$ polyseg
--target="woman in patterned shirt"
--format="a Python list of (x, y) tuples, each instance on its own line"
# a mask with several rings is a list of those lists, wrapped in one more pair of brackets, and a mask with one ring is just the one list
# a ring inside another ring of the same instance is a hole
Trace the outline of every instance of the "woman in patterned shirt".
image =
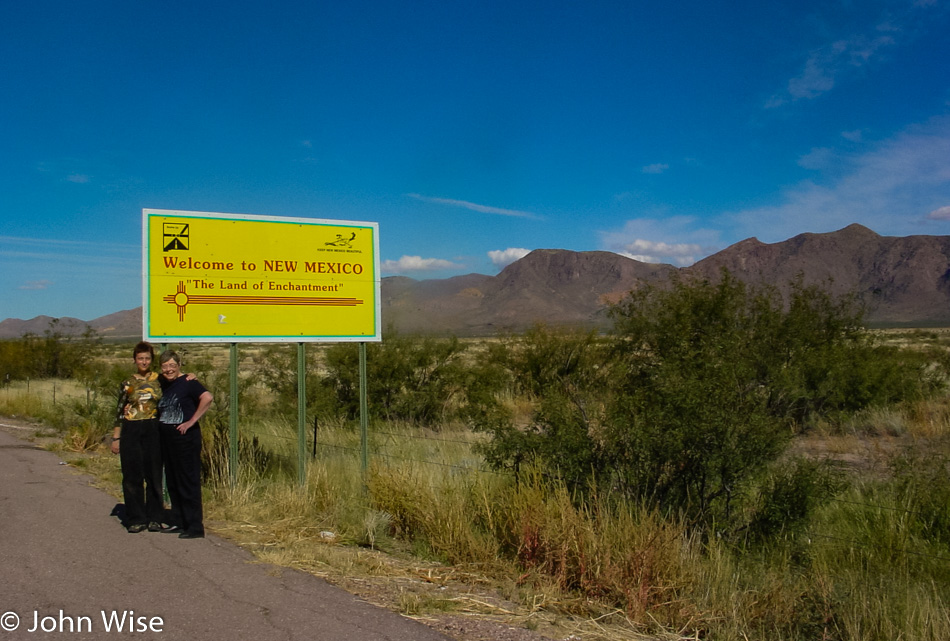
[(158, 426), (158, 403), (162, 394), (158, 375), (150, 369), (154, 358), (154, 348), (150, 343), (142, 341), (133, 348), (133, 357), (137, 372), (121, 384), (112, 442), (112, 452), (120, 455), (126, 516), (125, 524), (130, 534), (145, 531), (161, 531), (164, 512), (162, 485), (162, 461), (160, 437)]

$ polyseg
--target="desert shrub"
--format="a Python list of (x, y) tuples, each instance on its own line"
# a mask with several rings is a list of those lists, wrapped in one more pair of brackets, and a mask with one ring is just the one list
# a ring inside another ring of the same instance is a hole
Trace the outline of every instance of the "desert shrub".
[(841, 474), (823, 462), (799, 458), (776, 465), (755, 488), (755, 494), (748, 502), (748, 513), (738, 530), (747, 534), (747, 540), (752, 543), (768, 541), (780, 536), (793, 539), (809, 525), (818, 509), (841, 491), (845, 484)]
[[(290, 411), (297, 407), (298, 399), (298, 354), (296, 345), (280, 344), (268, 344), (252, 357), (256, 379), (268, 392), (267, 402), (274, 411)], [(321, 406), (321, 397), (318, 352), (310, 346), (305, 349), (306, 402), (307, 408), (316, 408)]]
[[(230, 446), (231, 440), (229, 420), (225, 412), (209, 412), (201, 419), (203, 444), (201, 455), (202, 459), (202, 473), (206, 482), (212, 485), (226, 485), (230, 479)], [(240, 473), (258, 479), (265, 475), (286, 472), (291, 465), (282, 461), (272, 452), (263, 447), (257, 435), (247, 435), (238, 431), (238, 457)]]
[[(217, 368), (207, 356), (192, 358), (190, 354), (187, 363), (183, 355), (182, 372), (193, 373), (213, 397), (213, 402), (200, 421), (204, 446), (202, 450), (202, 465), (204, 478), (213, 484), (223, 483), (229, 479), (231, 438), (230, 429), (231, 395), (231, 378), (229, 369)], [(264, 447), (257, 435), (249, 435), (238, 429), (238, 454), (239, 470), (254, 477), (285, 471), (289, 465), (273, 452)], [(246, 417), (257, 415), (259, 402), (255, 394), (249, 392), (257, 381), (255, 377), (239, 377), (237, 381), (238, 407), (239, 415), (246, 422)]]
[(0, 385), (7, 385), (12, 381), (29, 378), (32, 370), (28, 359), (25, 340), (5, 340), (0, 342)]
[(483, 349), (470, 352), (465, 355), (462, 368), (462, 394), (460, 400), (460, 413), (473, 412), (478, 413), (484, 406), (504, 404), (523, 394), (521, 387), (522, 380), (512, 363), (514, 351), (512, 345), (520, 341), (518, 337), (508, 336), (499, 341), (490, 341), (483, 344)]
[(27, 357), (33, 365), (32, 375), (36, 377), (63, 378), (70, 378), (82, 373), (83, 370), (95, 356), (101, 344), (101, 340), (93, 329), (87, 326), (82, 335), (78, 336), (67, 335), (58, 330), (58, 319), (52, 319), (50, 326), (41, 336), (27, 334), (22, 339), (26, 344)]
[[(432, 426), (453, 417), (457, 410), (464, 379), (461, 358), (465, 348), (457, 338), (446, 339), (394, 335), (379, 343), (367, 343), (367, 396), (368, 410), (375, 419), (391, 421), (400, 420)], [(347, 419), (354, 419), (359, 417), (359, 353), (357, 344), (348, 343), (333, 346), (326, 351), (325, 362), (327, 373), (320, 383), (323, 390), (335, 399), (339, 413)]]
[[(792, 283), (787, 301), (772, 287), (753, 288), (724, 272), (718, 282), (680, 278), (663, 287), (645, 287), (631, 294), (611, 310), (615, 328), (609, 337), (534, 328), (495, 362), (509, 370), (521, 392), (533, 398), (533, 416), (523, 425), (498, 401), (471, 408), (466, 415), (471, 426), (492, 436), (483, 451), (491, 466), (515, 468), (536, 456), (546, 473), (565, 480), (582, 493), (589, 477), (629, 498), (671, 514), (680, 514), (696, 526), (728, 532), (753, 531), (757, 537), (785, 531), (804, 519), (829, 493), (828, 481), (817, 468), (800, 467), (775, 476), (767, 473), (804, 422), (837, 418), (874, 405), (916, 399), (936, 387), (922, 360), (875, 344), (862, 327), (862, 311), (850, 297), (834, 298), (822, 287)], [(764, 502), (756, 509), (737, 505), (755, 495)]]
[(29, 378), (62, 378), (81, 377), (88, 374), (87, 370), (100, 349), (101, 339), (92, 328), (87, 326), (84, 332), (78, 336), (67, 334), (59, 329), (59, 319), (52, 319), (48, 327), (42, 335), (27, 333), (18, 339), (0, 342), (0, 376), (4, 382)]
[(792, 434), (785, 418), (770, 411), (767, 375), (771, 365), (763, 362), (763, 356), (781, 351), (773, 328), (778, 324), (780, 303), (773, 291), (753, 292), (744, 284), (726, 275), (719, 283), (675, 281), (670, 289), (648, 288), (635, 293), (614, 309), (617, 337), (617, 393), (611, 408), (608, 440), (612, 465), (620, 489), (628, 496), (654, 504), (667, 511), (685, 513), (694, 523), (731, 522), (734, 498), (764, 467), (782, 453)]
[(93, 449), (105, 443), (106, 436), (111, 433), (116, 419), (117, 409), (117, 394), (94, 394), (91, 390), (87, 389), (86, 399), (72, 399), (65, 404), (61, 419), (67, 432), (65, 439), (67, 446), (75, 451), (85, 451)]
[[(511, 381), (516, 393), (528, 396), (535, 408), (528, 425), (515, 425), (513, 411), (500, 402), (479, 403), (469, 394), (470, 405), (465, 416), (473, 427), (492, 434), (492, 440), (480, 450), (493, 467), (518, 470), (525, 461), (537, 458), (554, 474), (574, 485), (586, 485), (590, 473), (601, 474), (606, 463), (602, 451), (602, 430), (604, 406), (602, 377), (608, 370), (602, 367), (608, 357), (607, 347), (596, 333), (547, 328), (539, 325), (489, 354), (485, 368), (506, 369), (507, 376), (496, 373), (484, 380)], [(490, 397), (491, 387), (484, 384), (474, 390)]]

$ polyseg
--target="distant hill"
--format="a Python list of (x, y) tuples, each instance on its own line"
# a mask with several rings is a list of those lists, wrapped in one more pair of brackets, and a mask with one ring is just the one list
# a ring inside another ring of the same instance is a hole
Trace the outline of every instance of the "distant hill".
[(608, 252), (577, 252), (562, 250), (536, 250), (505, 268), (496, 276), (471, 275), (449, 279), (416, 281), (402, 277), (382, 279), (383, 322), (405, 332), (449, 332), (460, 335), (481, 335), (522, 330), (540, 321), (555, 325), (588, 326), (605, 325), (605, 307), (642, 283), (666, 279), (676, 269), (672, 266), (647, 264)]
[[(646, 283), (662, 283), (675, 273), (716, 281), (724, 267), (741, 279), (754, 284), (769, 283), (786, 292), (790, 282), (800, 275), (806, 284), (825, 283), (837, 294), (855, 292), (868, 306), (868, 321), (878, 324), (950, 325), (950, 236), (885, 237), (857, 224), (838, 231), (820, 234), (805, 233), (782, 242), (767, 244), (752, 238), (740, 242), (689, 267), (645, 263), (604, 251), (583, 252), (537, 249), (494, 276), (472, 274), (445, 279), (417, 280), (404, 277), (383, 278), (381, 285), (381, 304), (384, 329), (392, 327), (402, 332), (466, 335), (487, 335), (508, 331), (520, 331), (540, 321), (552, 325), (594, 327), (607, 325), (606, 306)], [(105, 337), (128, 338), (141, 336), (141, 307), (115, 313), (87, 322)], [(30, 320), (8, 319), (0, 322), (0, 338), (18, 337), (25, 332), (44, 333), (52, 318), (41, 316)], [(81, 333), (87, 324), (77, 319), (61, 318), (57, 330)]]
[(89, 321), (84, 321), (70, 317), (62, 317), (58, 319), (47, 316), (39, 316), (29, 320), (7, 319), (0, 322), (0, 339), (16, 338), (28, 333), (42, 335), (51, 328), (51, 322), (56, 321), (55, 331), (68, 335), (78, 335), (83, 333), (88, 326), (105, 338), (130, 338), (142, 336), (142, 307), (117, 312)]
[(805, 233), (780, 243), (766, 244), (753, 238), (740, 242), (685, 269), (689, 273), (715, 280), (723, 267), (742, 280), (752, 283), (772, 283), (785, 292), (789, 283), (800, 273), (806, 284), (825, 283), (834, 294), (854, 293), (868, 306), (868, 320), (877, 323), (906, 324), (950, 324), (950, 236), (931, 236), (883, 237), (860, 225), (855, 224), (836, 232), (821, 234)]

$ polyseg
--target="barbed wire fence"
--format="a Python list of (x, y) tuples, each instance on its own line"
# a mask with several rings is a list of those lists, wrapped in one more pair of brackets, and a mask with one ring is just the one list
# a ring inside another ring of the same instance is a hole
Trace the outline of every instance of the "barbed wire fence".
[(19, 395), (35, 395), (49, 399), (54, 405), (78, 401), (84, 401), (90, 406), (99, 401), (103, 394), (94, 383), (84, 385), (58, 379), (33, 379), (11, 380), (10, 375), (0, 376), (0, 391), (7, 400)]
[[(437, 451), (446, 446), (471, 447), (476, 441), (449, 437), (436, 433), (432, 435), (375, 429), (371, 431), (369, 455), (374, 465), (407, 464), (432, 467), (455, 474), (486, 474), (509, 478), (514, 474), (508, 470), (498, 470), (488, 467), (480, 457), (472, 457), (464, 462), (453, 462), (403, 454), (412, 448), (407, 443), (420, 441), (432, 446), (429, 451)], [(98, 402), (112, 403), (114, 399), (97, 388), (96, 384), (81, 384), (65, 382), (57, 379), (13, 380), (0, 375), (0, 393), (8, 399), (23, 394), (43, 396), (54, 404), (83, 403), (89, 406)], [(883, 550), (893, 553), (923, 558), (944, 563), (950, 563), (950, 556), (918, 550), (875, 544), (821, 532), (810, 532), (806, 535), (812, 545), (817, 540), (850, 551), (857, 549), (868, 551)], [(318, 464), (321, 459), (320, 452), (351, 457), (357, 466), (363, 453), (360, 446), (321, 441), (318, 422), (313, 420), (313, 429), (307, 433), (307, 450), (310, 454), (311, 464)], [(922, 516), (920, 512), (902, 507), (883, 505), (835, 497), (832, 502), (863, 509), (895, 512), (912, 516)], [(296, 445), (298, 435), (268, 434), (266, 438), (284, 441), (289, 445)]]
[[(387, 452), (385, 447), (374, 441), (370, 448), (370, 455), (375, 464), (400, 464), (427, 465), (454, 472), (488, 474), (506, 477), (514, 476), (510, 470), (497, 470), (488, 467), (482, 462), (470, 464), (464, 463), (451, 463), (446, 461), (404, 456)], [(818, 540), (841, 547), (846, 545), (849, 550), (859, 549), (866, 551), (884, 550), (894, 553), (929, 559), (950, 564), (950, 556), (935, 554), (930, 552), (875, 544), (825, 533), (812, 531), (806, 534), (809, 544), (815, 545)], [(398, 445), (398, 440), (413, 441), (424, 441), (440, 445), (447, 444), (471, 446), (474, 441), (419, 434), (413, 434), (385, 431), (374, 431), (372, 435), (386, 438)], [(319, 431), (310, 434), (312, 459), (319, 460), (316, 454), (321, 450), (352, 456), (354, 461), (358, 461), (361, 455), (361, 448), (331, 443), (321, 443), (315, 437)], [(828, 501), (869, 510), (878, 510), (894, 512), (914, 516), (924, 516), (921, 512), (901, 507), (889, 506), (834, 497)]]

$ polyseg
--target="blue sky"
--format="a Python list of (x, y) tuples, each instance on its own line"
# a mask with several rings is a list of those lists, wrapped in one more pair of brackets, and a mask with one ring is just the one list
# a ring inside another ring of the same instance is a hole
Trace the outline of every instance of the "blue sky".
[(777, 2), (464, 1), (226, 2), (39, 0), (3, 3), (0, 21), (0, 317), (73, 316), (86, 320), (141, 304), (141, 209), (150, 208), (379, 222), (383, 274), (435, 279), (473, 272), (493, 274), (531, 249), (609, 250), (647, 261), (685, 265), (751, 236), (774, 243), (804, 232), (830, 232), (858, 221), (882, 235), (950, 234), (950, 6), (946, 0), (781, 1)]

